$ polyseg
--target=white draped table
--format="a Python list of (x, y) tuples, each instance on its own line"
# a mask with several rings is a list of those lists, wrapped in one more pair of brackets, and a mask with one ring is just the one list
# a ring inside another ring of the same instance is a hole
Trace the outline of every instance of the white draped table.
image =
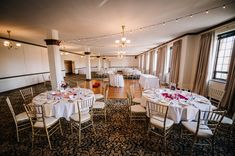
[[(169, 105), (168, 114), (168, 118), (172, 119), (175, 123), (179, 123), (182, 120), (194, 120), (199, 110), (209, 111), (212, 109), (211, 104), (211, 102), (206, 98), (197, 94), (188, 92), (186, 91), (177, 90), (173, 91), (168, 89), (157, 89), (153, 90), (147, 90), (143, 91), (142, 96), (141, 105), (145, 107), (147, 107), (147, 101), (158, 102), (163, 103)], [(147, 110), (147, 116), (148, 114), (148, 108), (146, 108)]]
[(159, 88), (159, 78), (155, 76), (147, 74), (141, 74), (139, 81), (140, 84), (143, 89)]
[(120, 87), (124, 87), (124, 80), (123, 75), (117, 74), (110, 74), (109, 77), (110, 84), (111, 86)]
[(68, 89), (63, 92), (48, 91), (40, 94), (33, 98), (33, 103), (39, 105), (44, 105), (44, 109), (45, 116), (54, 116), (57, 118), (63, 117), (67, 119), (65, 120), (69, 120), (69, 118), (73, 113), (77, 113), (78, 111), (77, 105), (77, 101), (81, 101), (90, 98), (94, 98), (94, 94), (91, 90), (83, 88), (71, 88), (69, 89)]

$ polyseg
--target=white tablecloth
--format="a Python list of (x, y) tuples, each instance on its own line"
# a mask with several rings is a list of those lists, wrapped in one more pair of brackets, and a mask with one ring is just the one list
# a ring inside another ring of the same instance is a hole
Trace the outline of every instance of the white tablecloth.
[[(194, 120), (198, 112), (198, 110), (210, 111), (211, 109), (211, 102), (206, 98), (197, 94), (192, 93), (184, 91), (172, 91), (168, 89), (156, 89), (155, 91), (151, 90), (147, 90), (143, 92), (142, 96), (141, 105), (145, 107), (147, 103), (148, 99), (149, 101), (165, 103), (169, 104), (168, 114), (168, 118), (172, 119), (175, 123), (179, 123), (182, 120)], [(163, 97), (165, 96), (161, 95), (165, 93), (168, 93), (169, 95), (173, 95), (173, 98), (175, 95), (179, 95), (183, 96), (185, 98), (179, 98), (179, 96), (178, 97), (178, 99), (172, 98), (174, 99)], [(148, 109), (147, 107), (147, 111), (148, 113)], [(186, 98), (188, 99), (183, 99)]]
[(69, 89), (64, 93), (57, 93), (53, 91), (49, 91), (42, 93), (37, 96), (33, 98), (33, 103), (39, 105), (44, 105), (45, 111), (44, 109), (45, 116), (54, 116), (57, 118), (63, 117), (67, 119), (65, 120), (69, 120), (69, 118), (73, 113), (77, 113), (78, 111), (77, 105), (77, 101), (81, 101), (90, 98), (94, 98), (94, 94), (91, 90), (82, 88), (72, 88), (74, 89)]
[(159, 81), (158, 77), (151, 75), (145, 74), (141, 74), (139, 81), (140, 84), (143, 89), (160, 88), (159, 87)]
[(120, 87), (124, 87), (124, 80), (122, 75), (118, 74), (111, 74), (109, 75), (110, 85), (113, 86)]

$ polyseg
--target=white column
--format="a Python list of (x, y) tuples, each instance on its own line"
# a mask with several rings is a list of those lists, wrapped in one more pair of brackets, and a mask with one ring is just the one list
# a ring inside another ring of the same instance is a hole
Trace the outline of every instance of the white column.
[(101, 69), (101, 60), (100, 56), (97, 56), (98, 60), (98, 71), (102, 70)]
[(102, 65), (103, 69), (105, 69), (105, 59), (107, 58), (103, 58)]
[(91, 80), (91, 65), (90, 56), (90, 52), (85, 52), (86, 57), (85, 55), (86, 59), (86, 80)]
[(48, 53), (49, 66), (50, 72), (50, 76), (52, 88), (52, 90), (57, 90), (59, 85), (60, 85), (62, 81), (64, 81), (61, 69), (61, 57), (59, 49), (60, 40), (59, 42), (58, 37), (58, 31), (56, 30), (50, 30), (49, 32), (48, 30), (47, 38), (49, 38), (45, 40), (45, 41), (47, 45)]

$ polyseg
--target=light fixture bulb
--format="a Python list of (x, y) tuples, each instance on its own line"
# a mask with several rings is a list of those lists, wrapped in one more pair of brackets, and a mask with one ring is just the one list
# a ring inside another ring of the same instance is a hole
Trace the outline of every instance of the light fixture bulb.
[(66, 55), (68, 55), (68, 52), (63, 53)]
[(122, 42), (125, 42), (126, 40), (125, 36), (124, 38), (123, 36), (121, 39)]
[(115, 43), (117, 43), (117, 44), (121, 42), (118, 40), (116, 40)]
[(20, 43), (16, 43), (16, 45), (17, 47), (21, 47), (21, 44)]
[(9, 46), (10, 44), (10, 42), (8, 41), (4, 41), (3, 45), (5, 46)]
[(130, 40), (126, 40), (126, 44), (127, 42), (128, 44), (132, 42)]
[(207, 10), (206, 13), (207, 14), (210, 12)]
[(226, 7), (224, 4), (222, 8), (225, 9)]

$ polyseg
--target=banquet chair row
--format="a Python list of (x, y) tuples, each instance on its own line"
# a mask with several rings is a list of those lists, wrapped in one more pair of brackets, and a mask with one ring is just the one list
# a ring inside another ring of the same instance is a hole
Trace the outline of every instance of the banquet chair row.
[[(227, 111), (205, 111), (199, 110), (197, 115), (193, 121), (182, 121), (181, 126), (181, 136), (186, 135), (191, 135), (193, 138), (193, 142), (191, 146), (191, 153), (189, 154), (192, 154), (195, 145), (209, 145), (211, 149), (212, 152), (214, 152), (214, 144), (215, 138), (218, 133), (219, 128), (226, 112)], [(168, 113), (168, 109), (169, 105), (164, 103), (158, 102), (154, 102), (148, 101), (147, 104), (147, 113), (149, 113), (149, 128), (148, 132), (151, 132), (159, 136), (163, 139), (163, 141), (165, 152), (167, 151), (166, 140), (169, 135), (170, 134), (174, 124), (174, 123), (175, 122), (167, 117)], [(203, 139), (204, 140), (208, 141), (209, 144), (202, 143)]]

